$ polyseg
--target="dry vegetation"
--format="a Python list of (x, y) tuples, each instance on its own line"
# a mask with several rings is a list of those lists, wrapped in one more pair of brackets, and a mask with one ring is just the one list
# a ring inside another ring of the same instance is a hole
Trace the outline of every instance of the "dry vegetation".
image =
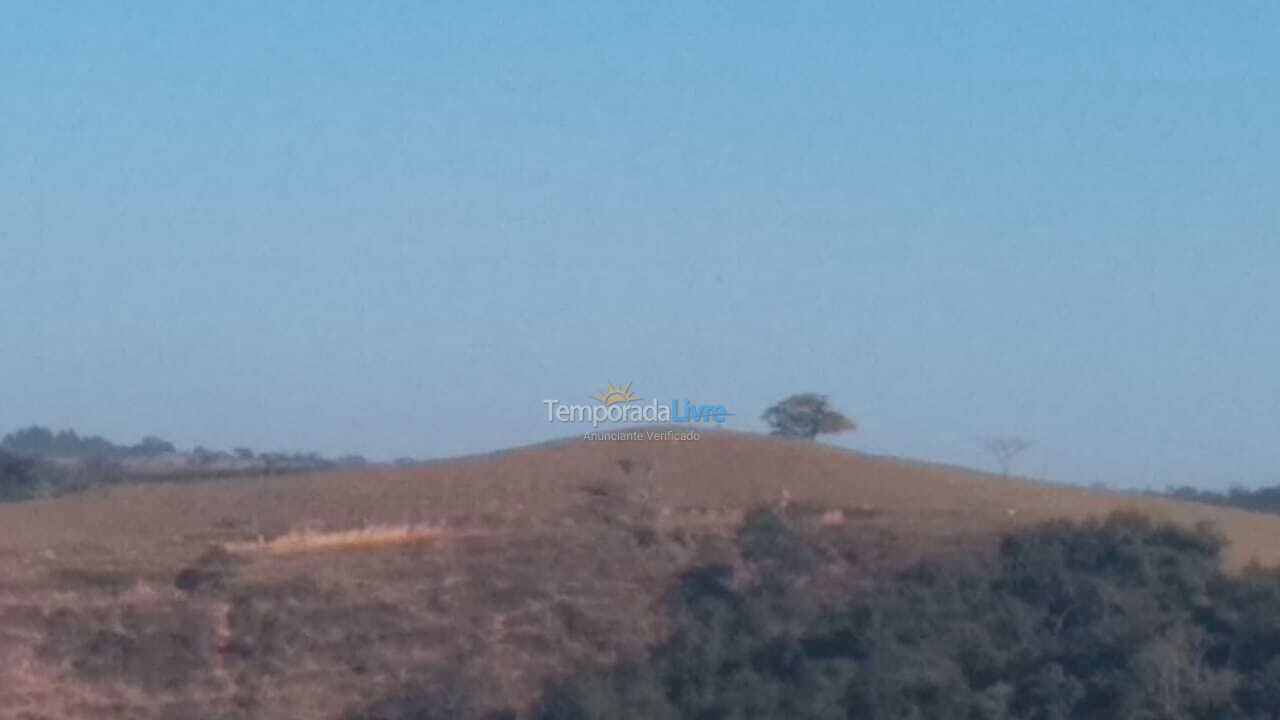
[(894, 566), (924, 554), (981, 550), (993, 533), (1053, 517), (1081, 518), (1127, 508), (1188, 525), (1209, 520), (1230, 539), (1230, 564), (1280, 562), (1280, 517), (1146, 498), (1124, 498), (961, 471), (868, 457), (810, 444), (727, 433), (707, 433), (697, 442), (576, 443), (439, 466), (100, 490), (88, 495), (0, 507), (0, 706), (4, 718), (58, 720), (81, 718), (265, 720), (340, 717), (415, 690), (417, 681), (448, 669), (462, 678), (481, 676), (495, 705), (525, 703), (571, 665), (641, 649), (663, 636), (656, 595), (672, 575), (714, 554), (751, 505), (815, 507), (814, 523), (858, 537), (863, 562)]
[(284, 555), (314, 552), (352, 551), (385, 549), (440, 540), (445, 538), (473, 535), (475, 531), (459, 531), (440, 526), (421, 526), (409, 524), (380, 525), (342, 530), (323, 531), (313, 530), (295, 530), (274, 538), (222, 543), (221, 547), (229, 552), (242, 554), (263, 553), (271, 555)]

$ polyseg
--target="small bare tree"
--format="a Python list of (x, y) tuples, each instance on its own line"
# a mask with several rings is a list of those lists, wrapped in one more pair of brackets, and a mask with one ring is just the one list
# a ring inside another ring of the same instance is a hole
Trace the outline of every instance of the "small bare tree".
[(774, 435), (813, 439), (819, 434), (837, 433), (857, 429), (856, 423), (831, 407), (826, 396), (813, 393), (801, 393), (789, 397), (766, 410), (762, 417), (771, 428)]
[(1015, 459), (1034, 445), (1031, 441), (1020, 436), (1012, 435), (996, 435), (979, 438), (980, 445), (991, 455), (995, 458), (999, 465), (1003, 476), (1008, 479)]

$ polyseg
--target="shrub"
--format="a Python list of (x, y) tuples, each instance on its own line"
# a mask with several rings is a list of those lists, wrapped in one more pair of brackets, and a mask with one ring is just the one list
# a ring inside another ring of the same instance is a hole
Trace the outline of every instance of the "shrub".
[(680, 576), (668, 596), (672, 636), (640, 662), (581, 673), (552, 689), (534, 715), (541, 720), (594, 720), (598, 718), (970, 718), (984, 720), (1273, 718), (1280, 699), (1280, 574), (1257, 571), (1243, 578), (1226, 577), (1217, 566), (1223, 541), (1208, 528), (1185, 529), (1126, 514), (1084, 523), (1053, 522), (1005, 537), (993, 564), (964, 567), (925, 562), (878, 583), (876, 592), (855, 592), (815, 602), (804, 579), (820, 571), (824, 551), (777, 513), (754, 512), (737, 538), (743, 566), (722, 564), (697, 567)]
[(34, 471), (35, 461), (6, 453), (0, 451), (0, 501), (29, 499), (37, 495), (40, 483)]

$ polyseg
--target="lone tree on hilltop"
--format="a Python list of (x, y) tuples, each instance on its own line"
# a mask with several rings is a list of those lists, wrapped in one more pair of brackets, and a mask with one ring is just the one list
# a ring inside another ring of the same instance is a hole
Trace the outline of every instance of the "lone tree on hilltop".
[(858, 429), (857, 424), (836, 410), (832, 409), (826, 396), (814, 393), (803, 393), (790, 396), (766, 410), (762, 417), (771, 428), (773, 435), (789, 437), (802, 437), (813, 440), (818, 434), (830, 434)]
[(1030, 440), (1016, 435), (995, 435), (978, 439), (981, 445), (999, 464), (1003, 477), (1009, 477), (1013, 462), (1017, 456), (1030, 449), (1033, 444)]

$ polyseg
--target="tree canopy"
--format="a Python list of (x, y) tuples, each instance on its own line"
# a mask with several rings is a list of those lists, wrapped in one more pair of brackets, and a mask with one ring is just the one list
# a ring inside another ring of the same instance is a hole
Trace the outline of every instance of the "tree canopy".
[(831, 407), (828, 396), (814, 393), (801, 393), (790, 396), (766, 410), (762, 417), (771, 428), (774, 435), (812, 439), (821, 434), (831, 434), (858, 429), (856, 423)]

